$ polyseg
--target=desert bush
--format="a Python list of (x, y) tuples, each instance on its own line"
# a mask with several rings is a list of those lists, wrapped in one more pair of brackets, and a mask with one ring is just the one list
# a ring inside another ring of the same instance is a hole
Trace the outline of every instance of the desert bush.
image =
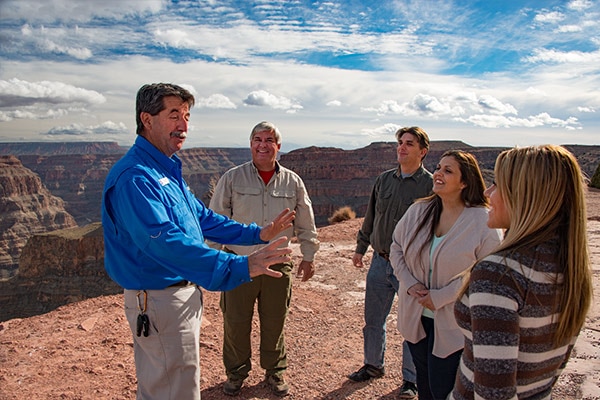
[(334, 211), (333, 215), (329, 218), (328, 219), (329, 224), (332, 224), (348, 220), (353, 219), (356, 217), (356, 213), (348, 206), (344, 206)]

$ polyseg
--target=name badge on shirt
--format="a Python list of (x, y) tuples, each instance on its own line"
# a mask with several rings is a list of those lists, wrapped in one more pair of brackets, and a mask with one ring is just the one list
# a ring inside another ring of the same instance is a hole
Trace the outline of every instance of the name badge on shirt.
[(157, 181), (162, 185), (160, 186), (164, 186), (170, 183), (169, 179), (166, 177), (162, 177), (164, 178), (161, 178)]

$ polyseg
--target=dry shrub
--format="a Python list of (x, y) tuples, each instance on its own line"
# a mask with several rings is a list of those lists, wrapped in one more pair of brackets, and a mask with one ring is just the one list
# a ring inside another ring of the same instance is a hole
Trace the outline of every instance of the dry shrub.
[(333, 214), (328, 220), (329, 224), (333, 224), (344, 221), (348, 220), (353, 219), (356, 217), (356, 213), (348, 206), (344, 206), (336, 210)]

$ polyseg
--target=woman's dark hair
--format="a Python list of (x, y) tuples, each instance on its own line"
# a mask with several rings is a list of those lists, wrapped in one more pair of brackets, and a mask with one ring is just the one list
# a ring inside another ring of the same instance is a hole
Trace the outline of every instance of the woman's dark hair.
[[(461, 192), (461, 198), (466, 207), (484, 206), (488, 206), (488, 198), (484, 195), (485, 187), (485, 183), (476, 158), (470, 153), (459, 150), (449, 150), (442, 154), (440, 160), (446, 157), (452, 157), (458, 162), (461, 174), (461, 182), (466, 185)], [(441, 198), (435, 193), (427, 197), (418, 200), (416, 201), (428, 203), (422, 216), (422, 218), (409, 243), (413, 242), (420, 231), (429, 227), (429, 240), (423, 243), (418, 253), (421, 254), (424, 249), (430, 244), (436, 229), (439, 223), (443, 207)]]

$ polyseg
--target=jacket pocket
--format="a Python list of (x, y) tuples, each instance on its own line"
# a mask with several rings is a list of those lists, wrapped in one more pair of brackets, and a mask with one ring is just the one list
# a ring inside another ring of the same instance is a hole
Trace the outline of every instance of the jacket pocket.
[(272, 197), (279, 198), (295, 198), (296, 196), (296, 191), (291, 189), (284, 189), (281, 188), (277, 189), (272, 189), (271, 194)]
[(390, 205), (392, 198), (392, 192), (393, 191), (390, 190), (380, 193), (377, 199), (376, 207), (376, 211), (379, 213), (384, 213), (389, 210), (388, 209)]

